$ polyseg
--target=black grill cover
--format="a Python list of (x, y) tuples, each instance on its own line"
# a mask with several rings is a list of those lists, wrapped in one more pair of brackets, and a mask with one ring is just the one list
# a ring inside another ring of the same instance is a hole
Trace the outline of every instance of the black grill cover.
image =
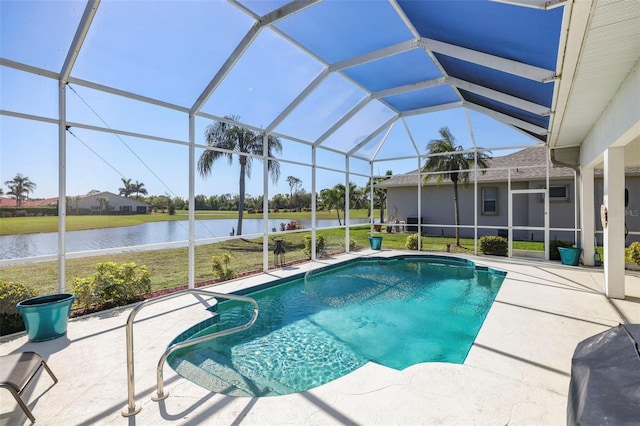
[(640, 324), (621, 325), (586, 339), (578, 344), (572, 359), (571, 379), (568, 397), (567, 420), (568, 425), (640, 425), (640, 352), (639, 348), (640, 334)]

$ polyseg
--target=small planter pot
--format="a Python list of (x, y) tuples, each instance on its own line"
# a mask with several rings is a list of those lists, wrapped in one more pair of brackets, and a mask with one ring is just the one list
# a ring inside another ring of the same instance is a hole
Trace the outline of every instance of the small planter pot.
[(558, 247), (558, 251), (559, 251), (562, 264), (566, 265), (577, 266), (579, 263), (579, 261), (582, 250), (581, 248), (569, 247), (571, 248), (563, 247)]
[(371, 249), (376, 250), (381, 250), (382, 237), (380, 236), (370, 236), (369, 239)]
[(21, 301), (16, 306), (24, 321), (29, 341), (34, 342), (46, 341), (60, 337), (66, 334), (71, 307), (75, 298), (74, 294), (63, 293), (58, 294), (47, 295)]

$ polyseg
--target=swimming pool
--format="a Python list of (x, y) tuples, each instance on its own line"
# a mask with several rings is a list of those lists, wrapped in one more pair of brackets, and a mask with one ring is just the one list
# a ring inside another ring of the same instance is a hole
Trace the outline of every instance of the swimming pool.
[[(400, 370), (417, 363), (428, 362), (463, 363), (507, 273), (489, 268), (476, 266), (472, 261), (452, 257), (415, 255), (389, 258), (359, 259), (267, 284), (244, 294), (254, 298), (259, 303), (260, 313), (255, 324), (248, 330), (179, 350), (168, 358), (169, 365), (180, 375), (211, 391), (238, 396), (270, 396), (304, 391), (336, 379), (371, 361)], [(216, 304), (217, 315), (181, 333), (172, 343), (235, 326), (248, 321), (253, 307), (233, 300)]]

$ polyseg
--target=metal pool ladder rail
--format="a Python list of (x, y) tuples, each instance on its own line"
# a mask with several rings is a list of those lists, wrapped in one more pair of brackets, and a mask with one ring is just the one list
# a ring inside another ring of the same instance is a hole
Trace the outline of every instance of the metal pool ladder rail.
[(128, 392), (128, 406), (123, 409), (120, 413), (125, 417), (133, 416), (140, 412), (142, 407), (135, 404), (135, 390), (133, 342), (133, 325), (135, 317), (142, 308), (150, 305), (187, 294), (199, 294), (223, 299), (240, 301), (252, 303), (254, 306), (252, 318), (246, 324), (196, 338), (176, 343), (167, 348), (159, 360), (157, 368), (157, 392), (151, 399), (157, 402), (164, 399), (170, 395), (164, 392), (163, 385), (163, 366), (168, 356), (176, 350), (202, 342), (238, 332), (246, 329), (252, 326), (255, 322), (257, 318), (259, 310), (257, 302), (250, 297), (220, 293), (197, 289), (188, 289), (181, 291), (169, 294), (141, 302), (134, 307), (127, 320), (126, 327), (127, 376)]

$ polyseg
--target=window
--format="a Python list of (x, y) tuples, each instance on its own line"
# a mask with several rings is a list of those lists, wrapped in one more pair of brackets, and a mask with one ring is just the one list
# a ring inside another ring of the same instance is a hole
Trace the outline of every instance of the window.
[[(556, 201), (570, 201), (570, 192), (569, 185), (560, 185), (558, 186), (550, 186), (549, 191), (549, 197), (551, 202)], [(539, 201), (544, 201), (544, 194), (540, 194)]]
[(487, 187), (482, 189), (482, 214), (491, 215), (497, 215), (497, 187)]

